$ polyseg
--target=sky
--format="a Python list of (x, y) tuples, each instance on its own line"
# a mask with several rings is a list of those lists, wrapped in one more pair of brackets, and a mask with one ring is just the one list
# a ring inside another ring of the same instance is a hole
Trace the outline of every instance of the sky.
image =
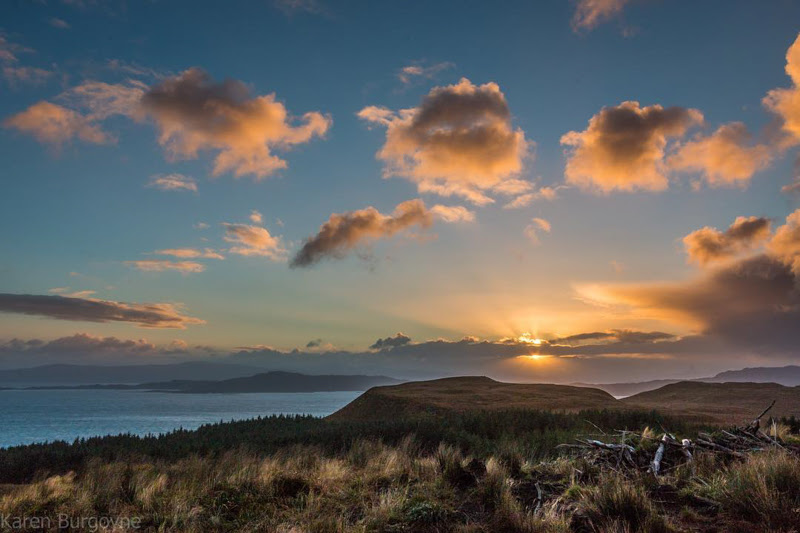
[(704, 376), (728, 369), (795, 364), (800, 333), (800, 40), (800, 2), (638, 0), (462, 1), (458, 2), (283, 0), (213, 2), (95, 0), (15, 0), (0, 4), (0, 369), (52, 363), (117, 364), (212, 360), (299, 371), (381, 373), (409, 379), (477, 373), (511, 381), (608, 382)]

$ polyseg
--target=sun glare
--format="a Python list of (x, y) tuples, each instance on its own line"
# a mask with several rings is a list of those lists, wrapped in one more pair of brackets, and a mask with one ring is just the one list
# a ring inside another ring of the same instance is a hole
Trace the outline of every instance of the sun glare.
[(527, 332), (522, 334), (517, 338), (518, 342), (536, 345), (537, 346), (541, 345), (544, 341), (544, 340), (534, 336)]

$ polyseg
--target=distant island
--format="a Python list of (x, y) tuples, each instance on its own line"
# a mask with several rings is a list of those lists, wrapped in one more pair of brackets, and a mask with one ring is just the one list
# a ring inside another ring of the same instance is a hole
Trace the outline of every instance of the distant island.
[(363, 391), (373, 387), (400, 384), (401, 380), (385, 376), (353, 375), (308, 375), (297, 373), (273, 371), (250, 376), (220, 380), (175, 380), (134, 384), (96, 384), (74, 385), (49, 385), (26, 387), (20, 387), (24, 390), (134, 390), (185, 393), (290, 393), (347, 391)]

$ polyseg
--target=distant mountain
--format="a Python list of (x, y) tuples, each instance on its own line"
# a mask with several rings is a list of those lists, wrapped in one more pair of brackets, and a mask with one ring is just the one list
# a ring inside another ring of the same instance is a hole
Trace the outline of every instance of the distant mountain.
[(361, 421), (394, 419), (422, 414), (437, 414), (454, 412), (518, 409), (555, 410), (562, 411), (578, 411), (583, 409), (624, 408), (623, 404), (604, 391), (596, 389), (560, 385), (504, 383), (485, 377), (472, 376), (404, 383), (399, 385), (372, 388), (346, 406), (328, 417), (337, 420)]
[(20, 384), (65, 385), (96, 384), (134, 384), (148, 382), (175, 380), (217, 380), (249, 376), (264, 371), (261, 368), (235, 364), (208, 362), (187, 362), (176, 364), (160, 364), (113, 366), (89, 365), (55, 364), (22, 369), (0, 370), (0, 386), (8, 387)]
[(336, 391), (363, 391), (376, 386), (398, 384), (402, 381), (386, 376), (349, 375), (308, 375), (278, 371), (218, 381), (196, 381), (178, 380), (167, 382), (139, 384), (136, 388), (154, 390), (169, 390), (188, 393), (236, 393), (259, 392), (313, 392)]
[(62, 386), (44, 386), (26, 387), (31, 390), (54, 389), (106, 390), (112, 389), (127, 390), (163, 391), (185, 393), (248, 393), (271, 392), (319, 392), (342, 391), (363, 391), (376, 386), (399, 384), (400, 380), (384, 376), (350, 375), (312, 375), (275, 371), (250, 376), (217, 381), (209, 380), (176, 380), (142, 383), (133, 385), (127, 384), (101, 384)]
[(724, 371), (710, 377), (681, 380), (682, 379), (667, 379), (637, 382), (627, 382), (602, 384), (574, 383), (573, 386), (597, 388), (603, 390), (616, 397), (625, 397), (660, 388), (666, 385), (682, 382), (700, 382), (721, 383), (730, 382), (775, 383), (786, 386), (792, 387), (800, 385), (800, 366), (791, 365), (780, 367), (757, 367), (734, 370)]
[(716, 382), (769, 382), (776, 383), (787, 386), (795, 386), (800, 385), (800, 366), (791, 365), (782, 367), (762, 367), (746, 368), (739, 370), (724, 371), (711, 378), (703, 379), (701, 381)]

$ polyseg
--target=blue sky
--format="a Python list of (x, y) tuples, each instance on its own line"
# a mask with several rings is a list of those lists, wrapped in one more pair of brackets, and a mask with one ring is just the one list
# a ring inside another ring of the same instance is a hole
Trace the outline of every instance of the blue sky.
[[(709, 326), (640, 308), (628, 301), (588, 302), (583, 286), (683, 282), (713, 275), (713, 269), (688, 260), (682, 238), (706, 226), (725, 231), (738, 216), (768, 218), (775, 230), (798, 206), (798, 197), (780, 191), (795, 179), (793, 142), (775, 141), (769, 133), (791, 119), (765, 108), (761, 100), (771, 89), (793, 87), (786, 71), (786, 52), (799, 36), (800, 2), (597, 1), (611, 10), (592, 24), (576, 28), (574, 16), (583, 2), (330, 2), (310, 0), (212, 3), (208, 2), (47, 1), (5, 3), (0, 7), (3, 44), (15, 59), (5, 62), (0, 113), (5, 125), (0, 131), (0, 293), (136, 303), (181, 303), (180, 313), (206, 321), (184, 328), (142, 328), (126, 320), (86, 321), (6, 308), (0, 323), (0, 339), (54, 339), (82, 333), (101, 338), (146, 339), (159, 347), (176, 340), (221, 351), (262, 344), (287, 351), (319, 338), (332, 350), (362, 351), (377, 339), (401, 331), (416, 342), (472, 336), (495, 340), (528, 334), (546, 341), (588, 331), (665, 331), (678, 336), (709, 334)], [(203, 69), (214, 83), (238, 79), (254, 98), (275, 93), (296, 128), (311, 111), (330, 121), (324, 132), (287, 147), (270, 147), (287, 165), (260, 179), (228, 171), (212, 175), (219, 149), (206, 146), (184, 158), (170, 158), (159, 136), (162, 115), (118, 114), (91, 121), (116, 142), (95, 143), (74, 135), (43, 143), (12, 119), (42, 101), (88, 116), (86, 101), (78, 102), (73, 91), (89, 81), (129, 87), (131, 78), (147, 93), (193, 68)], [(555, 198), (537, 198), (518, 210), (502, 208), (515, 198), (492, 191), (493, 204), (480, 205), (460, 196), (420, 191), (411, 171), (385, 178), (388, 162), (375, 156), (388, 143), (386, 126), (356, 116), (369, 105), (392, 110), (419, 108), (429, 92), (456, 85), (464, 77), (477, 88), (495, 82), (510, 113), (509, 131), (523, 131), (529, 150), (514, 178), (526, 183), (528, 194), (551, 188)], [(592, 117), (625, 101), (700, 111), (705, 121), (668, 140), (666, 155), (730, 122), (743, 122), (770, 160), (736, 186), (710, 186), (694, 172), (670, 171), (668, 189), (597, 192), (564, 177), (571, 149), (560, 141), (567, 131), (585, 132)], [(288, 268), (291, 259), (331, 216), (373, 207), (386, 217), (402, 202), (420, 198), (429, 209), (436, 205), (465, 208), (474, 220), (447, 223), (438, 216), (393, 234), (370, 234), (348, 248), (336, 248), (308, 268)], [(232, 253), (223, 223), (261, 227), (281, 243), (283, 257)], [(204, 272), (142, 271), (130, 261), (179, 259), (153, 254), (157, 249), (207, 249), (222, 253), (225, 260), (198, 258)], [(747, 347), (734, 361), (694, 354), (692, 363), (702, 369), (792, 359), (787, 351)], [(148, 185), (153, 177), (173, 174), (192, 177), (198, 191), (165, 191)], [(737, 244), (724, 261), (738, 260), (760, 249)], [(23, 79), (20, 67), (41, 68), (40, 80)], [(423, 73), (401, 80), (401, 70), (411, 65)], [(633, 305), (634, 310), (609, 311), (611, 304)], [(253, 209), (264, 215), (261, 224), (248, 219)], [(691, 372), (681, 361), (674, 372)]]

